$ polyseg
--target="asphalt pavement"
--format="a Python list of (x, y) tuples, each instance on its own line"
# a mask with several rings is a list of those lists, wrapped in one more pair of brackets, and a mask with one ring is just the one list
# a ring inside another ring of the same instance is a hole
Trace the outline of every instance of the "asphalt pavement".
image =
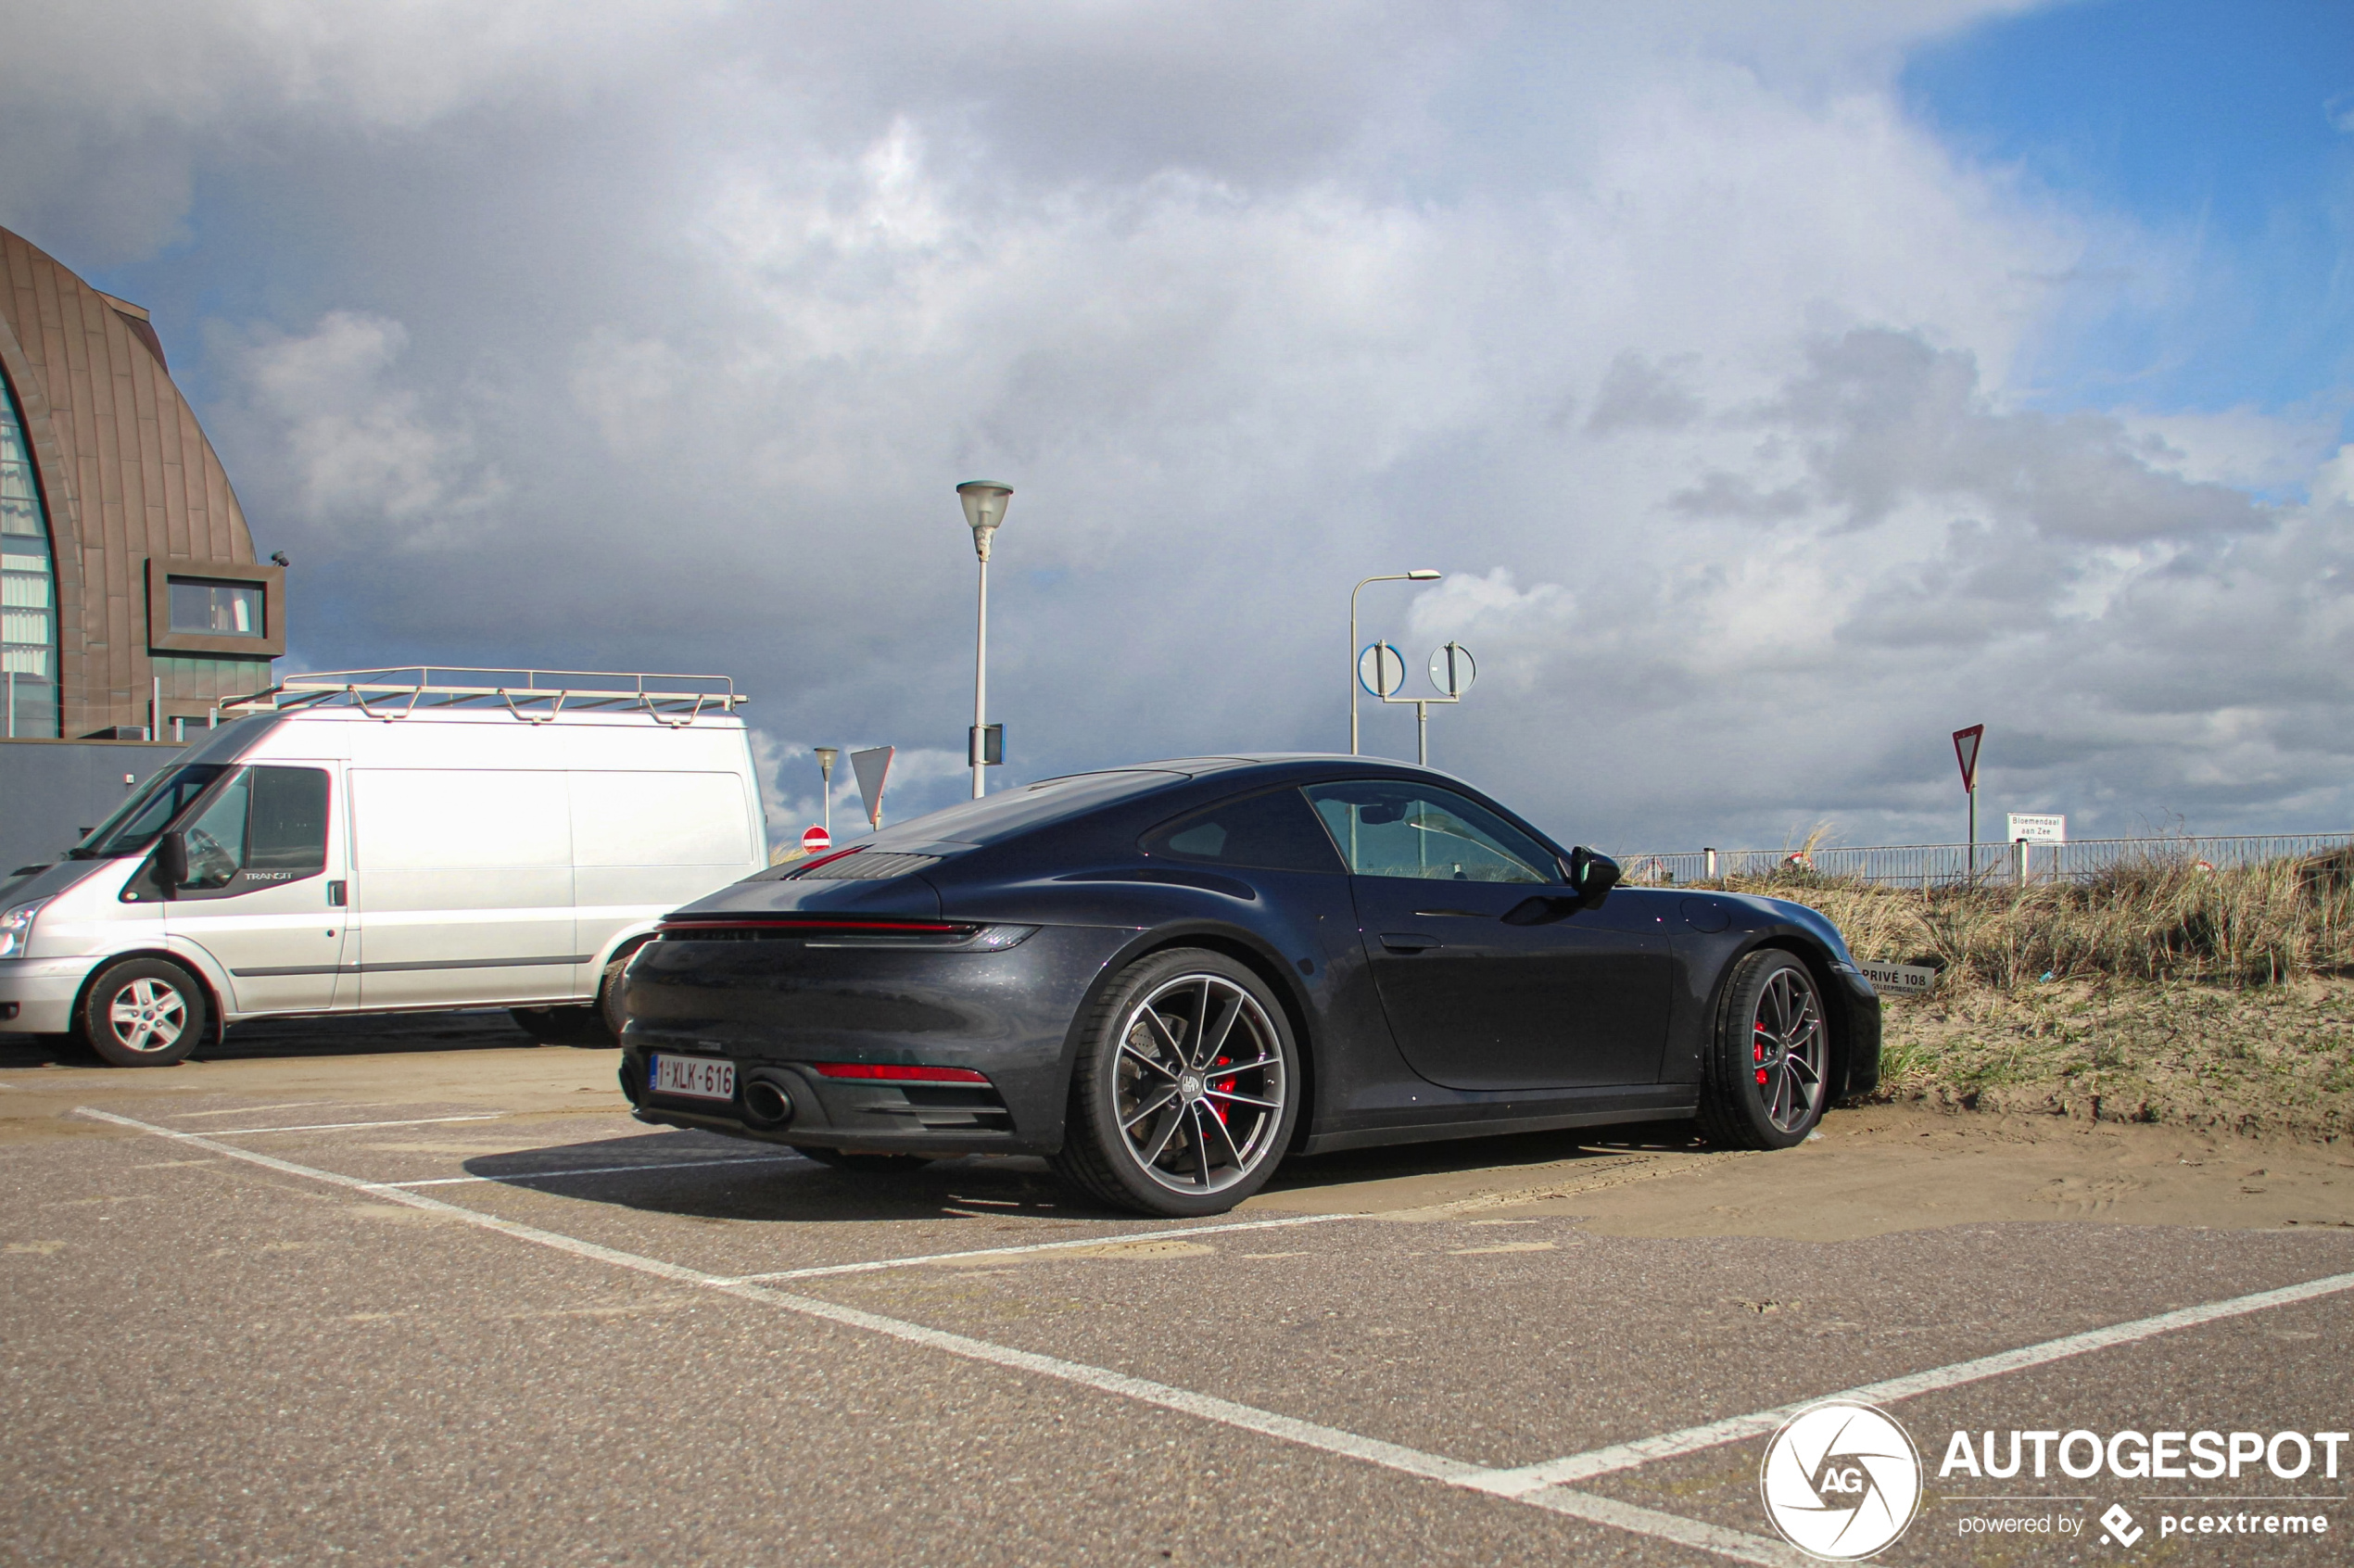
[[(1925, 1113), (1837, 1112), (1820, 1143), (1783, 1156), (1712, 1153), (1671, 1127), (1373, 1151), (1293, 1165), (1273, 1189), (1221, 1220), (1152, 1222), (1095, 1208), (1031, 1159), (961, 1160), (888, 1179), (842, 1173), (774, 1147), (635, 1124), (612, 1084), (614, 1052), (530, 1046), (497, 1015), (241, 1029), (223, 1051), (179, 1069), (111, 1072), (50, 1042), (0, 1049), (0, 1164), (11, 1199), (0, 1233), (7, 1410), (5, 1557), (40, 1563), (934, 1563), (1795, 1562), (1759, 1490), (1767, 1441), (1794, 1409), (1843, 1394), (1893, 1416), (1919, 1451), (1924, 1499), (1883, 1562), (2346, 1562), (2351, 1444), (2327, 1477), (2313, 1436), (2354, 1428), (2354, 1162), (2329, 1145), (2260, 1147), (2135, 1129), (2008, 1132)], [(2314, 1461), (2296, 1477), (2250, 1461), (2236, 1477), (1973, 1476), (1950, 1464), (1952, 1434), (2136, 1433), (2302, 1434)]]

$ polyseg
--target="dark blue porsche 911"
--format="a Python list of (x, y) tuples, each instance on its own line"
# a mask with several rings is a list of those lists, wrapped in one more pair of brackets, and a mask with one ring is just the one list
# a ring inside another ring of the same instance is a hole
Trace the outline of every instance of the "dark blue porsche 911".
[(676, 912), (626, 970), (623, 1083), (640, 1120), (778, 1142), (846, 1169), (886, 1170), (973, 1153), (1037, 1153), (1105, 1203), (1165, 1216), (1215, 1214), (1256, 1192), (1288, 1152), (1689, 1117), (1720, 1144), (1775, 1149), (1804, 1139), (1832, 1098), (1871, 1089), (1879, 1075), (1880, 1005), (1828, 918), (1794, 902), (1716, 892), (1619, 886), (1615, 864), (1584, 848), (1563, 850), (1499, 803), (1443, 773), (1361, 758), (1243, 756), (1170, 761), (1047, 780), (893, 826), (844, 851), (778, 866)]

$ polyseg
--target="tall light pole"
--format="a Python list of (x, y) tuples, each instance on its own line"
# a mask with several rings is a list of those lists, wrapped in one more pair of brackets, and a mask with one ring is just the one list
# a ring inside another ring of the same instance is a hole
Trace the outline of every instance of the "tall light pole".
[(813, 749), (821, 769), (822, 785), (821, 793), (822, 824), (830, 841), (830, 779), (832, 771), (840, 754), (839, 747), (817, 747)]
[(1359, 683), (1356, 669), (1358, 655), (1358, 595), (1364, 587), (1375, 582), (1406, 580), (1419, 582), (1438, 581), (1444, 575), (1436, 569), (1422, 568), (1400, 574), (1381, 575), (1368, 577), (1357, 584), (1350, 600), (1349, 626), (1351, 697), (1349, 718), (1349, 755), (1360, 755), (1360, 727), (1358, 704)]
[(972, 535), (979, 563), (974, 724), (968, 743), (972, 770), (972, 798), (981, 800), (984, 793), (984, 752), (985, 733), (987, 573), (993, 535), (1002, 521), (1013, 489), (998, 482), (975, 480), (956, 486)]

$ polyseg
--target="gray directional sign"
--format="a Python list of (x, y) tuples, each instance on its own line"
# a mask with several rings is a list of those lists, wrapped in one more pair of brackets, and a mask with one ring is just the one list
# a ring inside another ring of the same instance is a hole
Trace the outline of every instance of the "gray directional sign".
[(880, 829), (883, 791), (895, 747), (880, 747), (852, 752), (850, 759), (870, 825)]
[(1404, 684), (1406, 672), (1402, 657), (1395, 646), (1376, 641), (1361, 651), (1358, 662), (1358, 676), (1361, 686), (1370, 694), (1386, 699), (1394, 695)]
[(1450, 698), (1460, 698), (1469, 690), (1475, 679), (1476, 667), (1471, 652), (1457, 642), (1450, 641), (1432, 653), (1428, 667), (1429, 678), (1437, 689)]

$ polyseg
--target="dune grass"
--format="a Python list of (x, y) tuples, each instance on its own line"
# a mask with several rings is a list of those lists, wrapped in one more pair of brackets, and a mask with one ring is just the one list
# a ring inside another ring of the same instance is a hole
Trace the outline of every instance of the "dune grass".
[(1928, 995), (1889, 1000), (1880, 1098), (1916, 1100), (1981, 1110), (2032, 1111), (2106, 1119), (2150, 1120), (2334, 1139), (2354, 1132), (2354, 890), (2343, 854), (2206, 870), (2186, 857), (2152, 854), (2082, 882), (1905, 888), (1803, 874), (1738, 879), (1715, 885), (1805, 902), (1831, 917), (1859, 958), (1936, 967), (1942, 979)]
[(2231, 986), (2262, 985), (2354, 969), (2354, 883), (2336, 856), (2207, 869), (2187, 859), (2155, 856), (2119, 865), (2084, 882), (1904, 888), (1803, 874), (1735, 879), (1720, 885), (1735, 891), (1793, 898), (1820, 909), (1837, 924), (1858, 957), (1936, 967), (1953, 982), (2006, 988), (2049, 980), (2196, 980)]

